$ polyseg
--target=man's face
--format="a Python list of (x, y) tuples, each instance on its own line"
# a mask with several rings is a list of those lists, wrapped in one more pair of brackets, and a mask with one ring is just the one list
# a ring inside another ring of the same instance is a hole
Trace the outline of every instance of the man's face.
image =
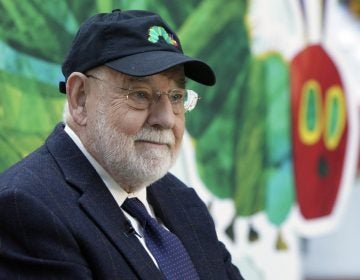
[(185, 84), (183, 71), (183, 67), (177, 67), (155, 75), (139, 78), (131, 77), (106, 68), (89, 74), (101, 79), (87, 78), (87, 88), (90, 92), (86, 101), (87, 118), (85, 147), (125, 190), (130, 191), (149, 184), (164, 176), (175, 161), (179, 151), (184, 130), (184, 112), (174, 113), (172, 105), (167, 95), (162, 95), (158, 101), (153, 103), (146, 109), (139, 110), (130, 106), (127, 97), (128, 91), (123, 89), (134, 88), (145, 88), (155, 92), (159, 91), (164, 92), (177, 88), (184, 88)]

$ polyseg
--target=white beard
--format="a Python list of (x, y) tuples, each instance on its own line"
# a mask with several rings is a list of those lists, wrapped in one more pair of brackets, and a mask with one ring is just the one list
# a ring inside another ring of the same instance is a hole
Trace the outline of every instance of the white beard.
[[(174, 134), (170, 129), (166, 130), (161, 130), (150, 127), (143, 127), (136, 135), (132, 136), (127, 135), (112, 128), (108, 125), (104, 111), (99, 108), (98, 115), (96, 119), (94, 127), (92, 129), (92, 138), (91, 149), (95, 152), (97, 159), (110, 174), (117, 183), (127, 191), (132, 191), (148, 185), (163, 177), (171, 167), (177, 158), (178, 151), (173, 151), (169, 148), (174, 146), (175, 140)], [(144, 149), (138, 150), (135, 145), (135, 140), (145, 140), (163, 143), (167, 143), (168, 146), (161, 145), (161, 148)]]

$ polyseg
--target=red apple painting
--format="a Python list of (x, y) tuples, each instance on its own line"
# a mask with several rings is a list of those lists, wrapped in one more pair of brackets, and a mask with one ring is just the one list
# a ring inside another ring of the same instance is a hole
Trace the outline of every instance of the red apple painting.
[(291, 99), (293, 155), (294, 174), (295, 180), (297, 199), (301, 214), (306, 219), (320, 218), (332, 214), (339, 190), (344, 163), (348, 134), (347, 104), (343, 84), (339, 72), (331, 58), (320, 45), (311, 45), (296, 55), (291, 64)]

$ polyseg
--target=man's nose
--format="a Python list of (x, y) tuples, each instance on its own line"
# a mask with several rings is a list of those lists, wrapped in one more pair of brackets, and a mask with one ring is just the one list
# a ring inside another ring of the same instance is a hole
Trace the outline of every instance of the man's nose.
[(167, 129), (171, 128), (170, 129), (174, 126), (175, 122), (175, 115), (173, 109), (173, 107), (169, 99), (167, 94), (161, 94), (159, 97), (154, 100), (156, 102), (154, 102), (150, 105), (149, 110), (148, 123), (152, 126), (158, 126)]

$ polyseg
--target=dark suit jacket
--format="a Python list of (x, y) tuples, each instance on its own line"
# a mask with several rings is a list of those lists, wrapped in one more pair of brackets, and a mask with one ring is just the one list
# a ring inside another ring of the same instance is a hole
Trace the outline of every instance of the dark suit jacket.
[[(0, 279), (162, 279), (163, 277), (138, 240), (129, 230), (129, 226), (121, 210), (94, 169), (63, 129), (63, 125), (58, 125), (45, 144), (29, 156), (5, 172), (0, 175)], [(242, 279), (237, 268), (231, 264), (231, 258), (224, 246), (218, 241), (213, 222), (204, 204), (192, 189), (187, 187), (172, 175), (168, 174), (148, 188), (148, 199), (157, 216), (161, 218), (165, 225), (181, 239), (191, 258), (201, 279)]]

